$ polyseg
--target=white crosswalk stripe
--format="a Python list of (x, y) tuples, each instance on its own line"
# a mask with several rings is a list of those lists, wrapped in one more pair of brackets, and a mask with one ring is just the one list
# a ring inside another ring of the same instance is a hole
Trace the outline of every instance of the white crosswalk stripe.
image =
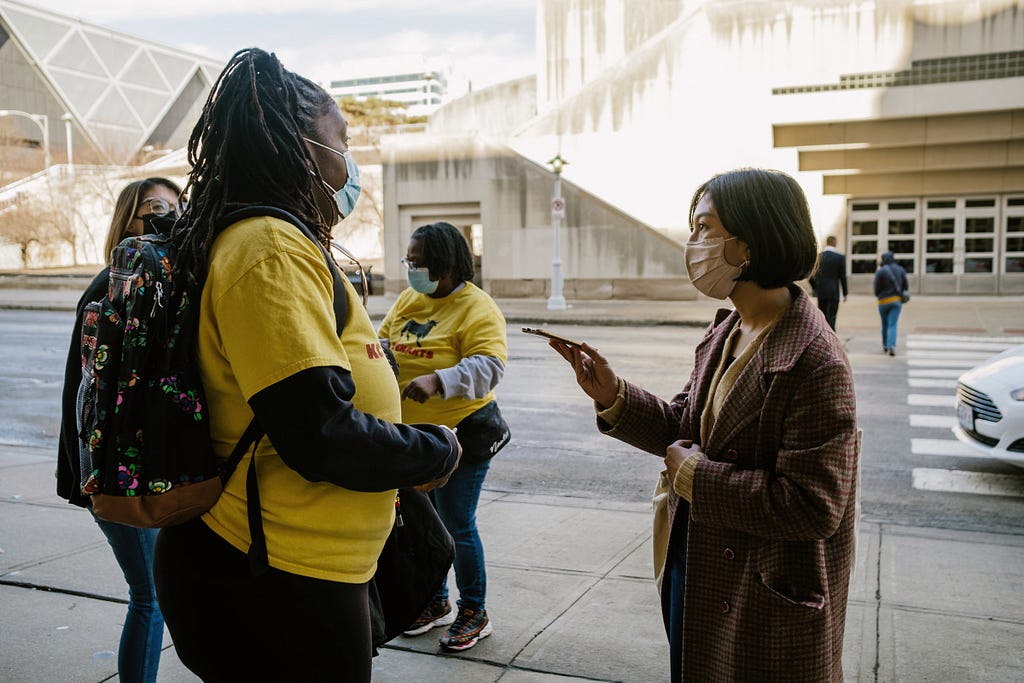
[(914, 367), (947, 368), (962, 368), (961, 373), (966, 370), (977, 365), (980, 361), (976, 360), (962, 359), (928, 358), (921, 358), (910, 356), (907, 361), (909, 366)]
[(935, 378), (950, 378), (955, 380), (962, 374), (962, 370), (955, 368), (943, 368), (939, 369), (921, 368), (912, 368), (908, 370), (908, 376), (914, 378), (924, 378), (928, 377)]
[(967, 360), (975, 364), (979, 363), (999, 353), (1002, 349), (984, 352), (957, 350), (946, 349), (942, 350), (923, 350), (911, 349), (913, 359), (920, 359), (959, 360)]
[(924, 378), (910, 377), (908, 381), (910, 388), (956, 389), (957, 383), (956, 378)]
[(1024, 344), (1024, 336), (1009, 336), (987, 337), (972, 335), (915, 334), (911, 334), (906, 341), (908, 347), (914, 347), (920, 345), (928, 346), (936, 344), (951, 344), (975, 346), (982, 345), (1000, 346), (1004, 349), (1017, 345)]
[(929, 350), (946, 351), (952, 348), (963, 351), (968, 349), (973, 353), (986, 353), (995, 354), (1014, 344), (1000, 341), (969, 341), (964, 337), (957, 340), (916, 340), (908, 341), (907, 348), (916, 351), (925, 351)]
[(946, 439), (926, 438), (911, 438), (911, 452), (915, 454), (988, 458), (985, 454), (953, 438)]
[(951, 392), (940, 394), (908, 394), (907, 399), (908, 405), (917, 406), (927, 406), (955, 408), (956, 401), (955, 394)]
[(910, 414), (910, 426), (927, 428), (952, 429), (957, 423), (956, 417), (951, 415), (934, 415)]
[(921, 490), (955, 492), (1018, 497), (1024, 497), (1024, 477), (1017, 475), (1011, 475), (928, 468), (915, 468), (912, 473), (914, 488)]
[(911, 443), (911, 453), (935, 459), (936, 467), (916, 468), (912, 471), (913, 488), (924, 491), (955, 492), (999, 496), (1024, 496), (1024, 475), (971, 472), (942, 468), (941, 463), (950, 461), (945, 458), (966, 458), (989, 459), (985, 453), (959, 441), (952, 435), (952, 428), (957, 425), (956, 408), (956, 390), (958, 377), (969, 369), (1010, 347), (1024, 343), (1024, 337), (1004, 337), (926, 334), (909, 335), (906, 343), (907, 375), (907, 403), (912, 409), (908, 425), (915, 430)]

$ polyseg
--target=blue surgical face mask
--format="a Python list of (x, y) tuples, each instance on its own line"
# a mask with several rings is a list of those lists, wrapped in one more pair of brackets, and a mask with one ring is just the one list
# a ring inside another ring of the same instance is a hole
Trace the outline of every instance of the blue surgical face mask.
[(410, 268), (407, 272), (407, 278), (411, 288), (420, 293), (428, 295), (433, 293), (438, 289), (439, 281), (431, 280), (428, 268)]
[(343, 218), (348, 217), (353, 211), (361, 192), (360, 176), (358, 167), (348, 151), (343, 154), (346, 163), (347, 173), (347, 180), (344, 186), (333, 193), (334, 200)]
[(344, 158), (346, 164), (347, 178), (345, 185), (336, 190), (324, 180), (324, 184), (332, 193), (333, 198), (343, 219), (351, 215), (361, 192), (360, 176), (358, 166), (347, 150), (345, 153), (311, 139), (304, 137), (307, 142), (330, 151)]

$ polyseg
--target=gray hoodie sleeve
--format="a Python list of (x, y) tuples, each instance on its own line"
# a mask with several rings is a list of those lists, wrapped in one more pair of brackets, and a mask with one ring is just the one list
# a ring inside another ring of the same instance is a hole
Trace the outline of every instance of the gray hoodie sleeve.
[(490, 356), (474, 355), (462, 359), (459, 363), (452, 367), (436, 370), (435, 373), (441, 381), (443, 398), (459, 397), (467, 399), (474, 399), (481, 398), (494, 389), (501, 380), (504, 372), (504, 363), (498, 358)]

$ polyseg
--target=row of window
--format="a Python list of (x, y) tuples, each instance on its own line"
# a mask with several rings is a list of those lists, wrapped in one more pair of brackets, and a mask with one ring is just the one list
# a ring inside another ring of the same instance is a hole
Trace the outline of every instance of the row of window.
[(848, 214), (849, 269), (852, 274), (866, 274), (875, 272), (881, 252), (892, 251), (908, 273), (935, 274), (992, 274), (1024, 273), (1024, 196), (997, 196), (924, 199), (858, 200), (850, 202)]
[(435, 99), (439, 104), (444, 92), (437, 85), (429, 86), (423, 85), (398, 88), (363, 89), (357, 92), (341, 93), (334, 91), (333, 94), (345, 97), (352, 97), (359, 98), (374, 97), (386, 99), (395, 95), (421, 94), (428, 98)]
[(773, 95), (780, 95), (871, 88), (881, 88), (1018, 77), (1024, 74), (1024, 51), (1005, 52), (969, 55), (912, 61), (910, 69), (887, 72), (871, 72), (841, 75), (838, 83), (772, 88)]
[(360, 78), (331, 81), (330, 88), (341, 88), (414, 81), (436, 81), (446, 85), (447, 83), (446, 79), (442, 77), (441, 72), (422, 72)]

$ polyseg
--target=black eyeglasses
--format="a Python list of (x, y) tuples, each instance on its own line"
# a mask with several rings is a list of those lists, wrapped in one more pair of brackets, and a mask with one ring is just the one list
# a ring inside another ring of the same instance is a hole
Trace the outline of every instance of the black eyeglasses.
[[(368, 306), (369, 286), (365, 270), (361, 265), (357, 259), (344, 247), (338, 241), (330, 240), (330, 246), (340, 252), (349, 262), (349, 264), (355, 266), (355, 271), (352, 275), (358, 275), (361, 287), (364, 307)], [(337, 258), (332, 254), (340, 270), (348, 276), (348, 273), (343, 266), (339, 263)]]

